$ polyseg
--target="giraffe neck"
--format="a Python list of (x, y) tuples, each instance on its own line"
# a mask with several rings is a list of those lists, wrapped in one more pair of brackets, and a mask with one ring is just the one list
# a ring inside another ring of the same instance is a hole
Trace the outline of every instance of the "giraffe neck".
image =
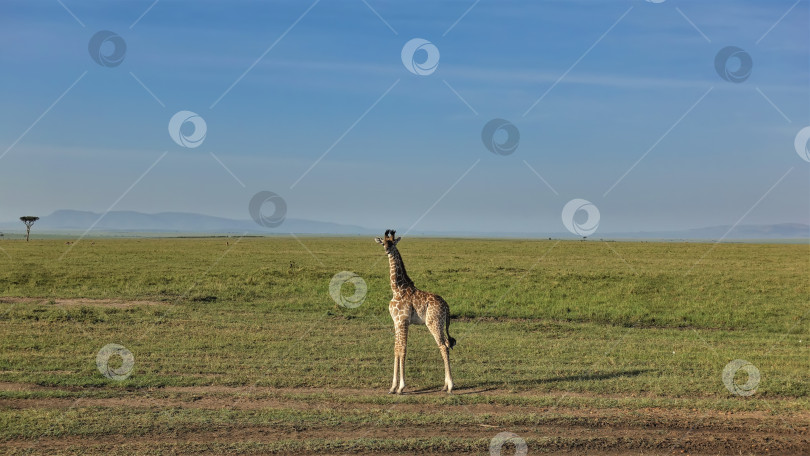
[(414, 287), (414, 283), (407, 275), (403, 261), (397, 249), (394, 247), (388, 255), (389, 259), (390, 273), (391, 287), (394, 292), (412, 288)]

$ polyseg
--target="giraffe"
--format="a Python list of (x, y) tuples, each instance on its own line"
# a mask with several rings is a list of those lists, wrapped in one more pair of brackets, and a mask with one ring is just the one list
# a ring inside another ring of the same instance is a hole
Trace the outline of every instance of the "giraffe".
[(395, 238), (395, 230), (386, 230), (384, 238), (375, 238), (376, 242), (383, 245), (389, 260), (391, 285), (393, 296), (388, 308), (395, 326), (395, 354), (393, 380), (389, 394), (401, 394), (405, 387), (404, 368), (406, 354), (408, 330), (410, 324), (425, 324), (437, 343), (444, 362), (445, 378), (442, 390), (452, 394), (453, 386), (449, 358), (449, 349), (453, 348), (456, 342), (449, 334), (450, 316), (448, 304), (438, 295), (417, 289), (407, 274), (401, 257), (396, 246), (401, 238)]

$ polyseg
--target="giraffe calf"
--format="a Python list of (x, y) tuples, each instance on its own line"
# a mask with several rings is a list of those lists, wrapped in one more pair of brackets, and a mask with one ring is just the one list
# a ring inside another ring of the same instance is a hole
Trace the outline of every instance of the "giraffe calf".
[(445, 378), (442, 390), (452, 394), (453, 386), (449, 358), (449, 349), (454, 347), (456, 340), (449, 335), (450, 315), (448, 304), (438, 295), (417, 289), (407, 274), (401, 257), (396, 246), (401, 238), (395, 238), (395, 230), (386, 230), (384, 238), (375, 238), (376, 242), (383, 245), (389, 260), (391, 285), (393, 296), (389, 306), (389, 311), (395, 326), (395, 354), (393, 380), (389, 394), (401, 394), (405, 387), (404, 372), (407, 344), (408, 329), (411, 324), (424, 324), (432, 334), (438, 346), (444, 362)]

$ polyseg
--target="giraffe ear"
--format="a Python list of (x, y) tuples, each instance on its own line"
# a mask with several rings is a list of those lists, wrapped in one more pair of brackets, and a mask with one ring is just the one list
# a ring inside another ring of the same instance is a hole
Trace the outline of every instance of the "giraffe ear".
[(384, 244), (382, 239), (378, 237), (375, 237), (374, 240), (379, 244)]

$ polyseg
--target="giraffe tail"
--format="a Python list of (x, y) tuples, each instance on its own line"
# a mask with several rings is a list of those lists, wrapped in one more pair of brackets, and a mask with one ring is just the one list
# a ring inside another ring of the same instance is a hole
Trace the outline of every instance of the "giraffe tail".
[(449, 331), (450, 321), (449, 314), (448, 317), (446, 321), (446, 331), (448, 340), (447, 344), (448, 348), (452, 349), (456, 344), (456, 340), (452, 337), (451, 338)]

